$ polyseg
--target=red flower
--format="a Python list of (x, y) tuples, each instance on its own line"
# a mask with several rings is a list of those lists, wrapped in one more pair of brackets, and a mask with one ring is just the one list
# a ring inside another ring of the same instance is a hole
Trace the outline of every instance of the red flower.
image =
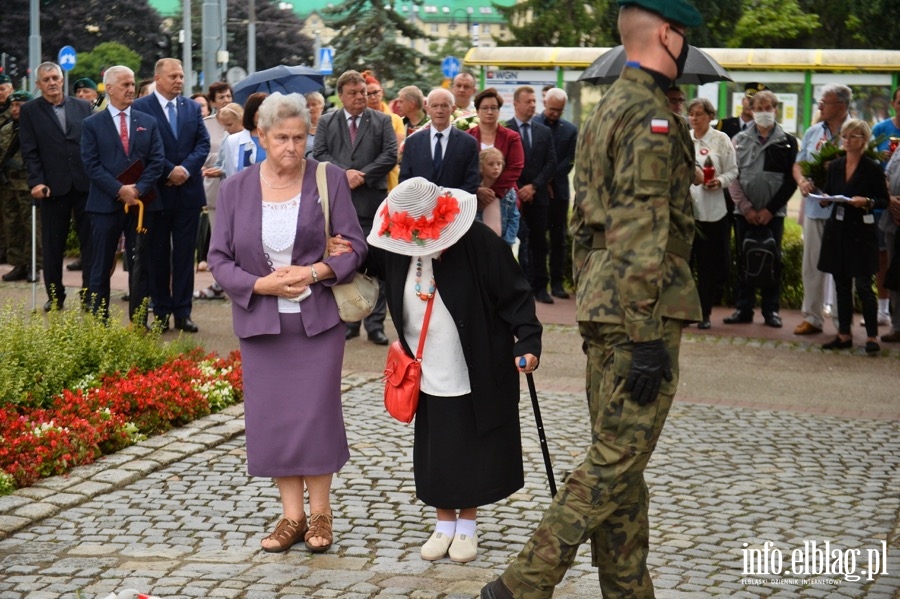
[(406, 211), (389, 214), (386, 204), (382, 211), (383, 221), (379, 231), (379, 235), (406, 241), (413, 241), (419, 245), (424, 245), (425, 240), (435, 240), (439, 239), (441, 231), (454, 220), (460, 212), (458, 200), (448, 193), (439, 197), (436, 206), (430, 216), (423, 215), (414, 220)]

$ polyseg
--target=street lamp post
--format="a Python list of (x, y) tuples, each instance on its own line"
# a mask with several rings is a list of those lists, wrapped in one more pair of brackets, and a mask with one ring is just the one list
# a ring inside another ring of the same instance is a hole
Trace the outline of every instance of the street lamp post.
[(470, 41), (473, 45), (477, 45), (478, 42), (476, 33), (474, 32), (471, 20), (473, 9), (472, 7), (467, 7), (466, 9), (460, 8), (454, 10), (451, 17), (451, 23), (455, 25), (456, 23), (456, 13), (462, 11), (463, 11), (466, 16), (466, 31)]

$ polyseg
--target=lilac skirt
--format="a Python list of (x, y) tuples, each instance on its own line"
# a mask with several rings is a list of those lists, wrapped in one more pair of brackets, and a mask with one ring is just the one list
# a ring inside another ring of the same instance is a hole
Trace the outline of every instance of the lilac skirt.
[(341, 324), (313, 337), (306, 336), (300, 314), (280, 314), (281, 333), (277, 335), (263, 335), (239, 340), (242, 358), (248, 471), (251, 476), (266, 477), (308, 476), (337, 473), (350, 457), (343, 418), (340, 387), (346, 328)]

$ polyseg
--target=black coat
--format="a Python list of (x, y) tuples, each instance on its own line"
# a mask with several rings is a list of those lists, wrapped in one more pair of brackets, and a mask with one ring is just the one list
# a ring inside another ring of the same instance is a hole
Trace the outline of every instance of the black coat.
[[(519, 375), (513, 357), (530, 353), (540, 357), (542, 326), (536, 317), (533, 292), (507, 244), (483, 223), (475, 222), (466, 234), (434, 262), (435, 281), (443, 302), (454, 320), (468, 368), (472, 400), (479, 434), (483, 434), (518, 417)], [(367, 270), (385, 281), (386, 301), (401, 342), (409, 355), (415, 355), (403, 335), (403, 288), (406, 283), (411, 257), (370, 247), (367, 263)]]
[(63, 103), (66, 119), (66, 131), (62, 129), (53, 107), (45, 98), (39, 97), (25, 103), (20, 110), (20, 129), (21, 151), (28, 173), (28, 187), (43, 184), (49, 186), (52, 196), (63, 196), (73, 190), (85, 193), (89, 190), (89, 179), (84, 168), (80, 150), (82, 134), (82, 122), (92, 114), (91, 104), (84, 100), (65, 96)]
[[(859, 209), (846, 204), (836, 204), (830, 218), (825, 225), (818, 269), (836, 276), (871, 276), (879, 271), (879, 253), (876, 223), (871, 211)], [(874, 199), (876, 208), (887, 208), (889, 195), (883, 170), (877, 162), (863, 157), (849, 181), (845, 181), (845, 170), (846, 158), (842, 157), (832, 162), (828, 167), (824, 192), (830, 195), (861, 196)], [(839, 220), (840, 213), (844, 217)]]
[[(557, 158), (552, 133), (549, 127), (538, 122), (531, 120), (531, 149), (527, 148), (522, 141), (525, 158), (524, 166), (517, 183), (519, 189), (529, 184), (534, 185), (535, 189), (534, 203), (540, 205), (548, 205), (550, 197), (548, 186), (556, 171)], [(507, 122), (507, 127), (521, 135), (516, 119), (512, 119)]]

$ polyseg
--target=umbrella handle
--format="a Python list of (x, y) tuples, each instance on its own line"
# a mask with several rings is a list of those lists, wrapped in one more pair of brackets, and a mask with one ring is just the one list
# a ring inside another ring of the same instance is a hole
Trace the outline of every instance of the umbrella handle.
[[(138, 206), (139, 211), (137, 224), (136, 229), (138, 233), (146, 233), (146, 230), (143, 226), (144, 208), (144, 204), (140, 199), (135, 200)], [(127, 214), (129, 210), (129, 206), (127, 203), (124, 207), (125, 214)]]

